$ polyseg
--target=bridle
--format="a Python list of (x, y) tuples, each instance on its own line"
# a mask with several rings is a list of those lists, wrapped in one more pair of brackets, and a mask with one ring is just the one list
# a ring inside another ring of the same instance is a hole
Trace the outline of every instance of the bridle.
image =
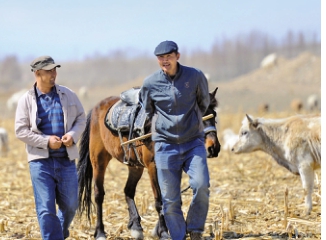
[(207, 134), (211, 132), (217, 132), (217, 130), (215, 126), (209, 126), (205, 128), (204, 129), (205, 134)]
[[(213, 125), (211, 125), (204, 128), (205, 135), (206, 135), (211, 132), (213, 132), (217, 133), (217, 130), (215, 124)], [(213, 109), (214, 120), (216, 116), (216, 113)]]

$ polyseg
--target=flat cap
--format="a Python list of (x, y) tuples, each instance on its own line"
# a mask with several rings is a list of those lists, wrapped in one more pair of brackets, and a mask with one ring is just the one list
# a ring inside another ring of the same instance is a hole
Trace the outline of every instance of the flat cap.
[(34, 72), (41, 69), (46, 70), (50, 70), (56, 67), (61, 67), (61, 65), (55, 63), (52, 57), (48, 56), (40, 56), (32, 61), (30, 65), (32, 67), (31, 71)]
[(178, 52), (178, 47), (176, 43), (175, 42), (166, 40), (166, 41), (161, 42), (155, 49), (154, 54), (157, 56), (166, 54), (174, 52)]

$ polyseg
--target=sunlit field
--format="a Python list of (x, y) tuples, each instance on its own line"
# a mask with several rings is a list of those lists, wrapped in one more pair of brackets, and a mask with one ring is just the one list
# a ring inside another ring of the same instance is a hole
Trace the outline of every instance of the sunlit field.
[[(230, 152), (221, 150), (219, 157), (208, 160), (211, 180), (210, 206), (204, 234), (206, 239), (286, 239), (290, 238), (321, 239), (321, 170), (316, 171), (313, 199), (313, 208), (311, 214), (307, 216), (304, 213), (304, 198), (300, 178), (280, 166), (267, 154), (260, 152), (250, 154), (236, 155)], [(32, 186), (30, 179), (24, 144), (15, 138), (14, 131), (14, 117), (0, 118), (0, 126), (6, 128), (9, 134), (10, 151), (7, 155), (0, 157), (0, 239), (41, 239), (35, 211)], [(127, 228), (128, 218), (128, 210), (124, 198), (123, 189), (127, 176), (127, 167), (114, 159), (110, 163), (106, 173), (105, 186), (106, 193), (103, 208), (105, 229), (107, 233), (107, 239), (129, 239), (130, 234)], [(157, 217), (147, 171), (146, 170), (137, 188), (136, 199), (144, 230), (145, 239), (151, 239), (151, 232), (157, 222)], [(93, 239), (95, 220), (95, 212), (90, 223), (86, 220), (86, 216), (76, 216), (70, 229), (70, 239)], [(245, 113), (227, 113), (223, 111), (219, 113), (218, 124), (220, 143), (224, 145), (220, 135), (223, 129), (230, 128), (237, 132)], [(250, 113), (257, 116), (276, 118), (290, 116), (293, 112), (269, 112), (264, 114)], [(191, 198), (191, 191), (189, 190), (182, 194), (183, 209), (186, 214)], [(185, 174), (182, 184), (183, 189), (188, 186), (187, 177)]]

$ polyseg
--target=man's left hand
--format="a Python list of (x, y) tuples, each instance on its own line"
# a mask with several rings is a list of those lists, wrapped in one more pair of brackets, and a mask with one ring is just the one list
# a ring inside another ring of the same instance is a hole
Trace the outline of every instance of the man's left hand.
[(62, 143), (67, 147), (68, 147), (72, 146), (74, 142), (73, 143), (73, 139), (71, 135), (67, 134), (65, 134), (61, 139)]

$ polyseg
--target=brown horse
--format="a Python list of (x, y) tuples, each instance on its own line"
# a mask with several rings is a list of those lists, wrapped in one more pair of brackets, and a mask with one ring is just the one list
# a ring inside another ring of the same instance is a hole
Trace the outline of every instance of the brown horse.
[[(92, 180), (94, 183), (94, 191), (97, 215), (97, 219), (94, 237), (97, 239), (106, 239), (102, 217), (102, 207), (104, 196), (104, 178), (106, 169), (110, 160), (113, 158), (125, 163), (125, 152), (121, 146), (121, 140), (117, 133), (108, 129), (105, 124), (106, 113), (120, 98), (115, 96), (111, 96), (103, 100), (92, 109), (87, 117), (87, 124), (80, 141), (80, 158), (77, 165), (78, 174), (79, 196), (79, 207), (78, 211), (80, 216), (85, 210), (89, 221), (92, 210), (92, 202), (91, 198), (92, 190)], [(136, 142), (137, 146), (136, 150), (138, 154), (130, 153), (128, 157), (128, 178), (124, 189), (125, 199), (128, 205), (129, 217), (128, 229), (131, 231), (132, 238), (139, 239), (144, 239), (143, 230), (140, 222), (141, 220), (134, 200), (136, 188), (145, 168), (147, 168), (155, 201), (155, 207), (158, 214), (158, 221), (152, 235), (166, 240), (169, 236), (162, 211), (162, 207), (161, 194), (157, 179), (154, 157), (153, 143), (150, 137)], [(205, 115), (214, 114), (214, 118), (211, 118), (203, 122), (205, 126), (207, 157), (217, 157), (220, 150), (220, 144), (218, 140), (215, 126), (215, 122), (217, 102), (215, 96), (217, 88), (210, 94), (211, 103)], [(150, 128), (151, 122), (145, 125), (146, 133), (150, 133)], [(122, 136), (124, 142), (128, 140), (128, 136)]]

